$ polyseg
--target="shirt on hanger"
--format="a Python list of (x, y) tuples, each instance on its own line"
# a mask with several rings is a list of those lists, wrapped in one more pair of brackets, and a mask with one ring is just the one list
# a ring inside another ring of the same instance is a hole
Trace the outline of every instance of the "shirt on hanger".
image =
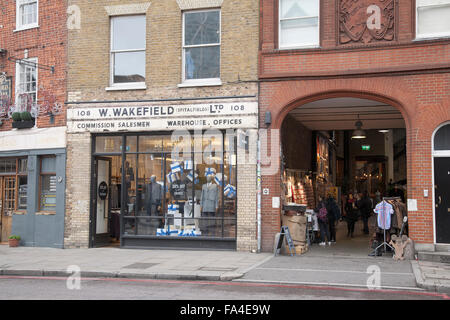
[(393, 206), (384, 200), (378, 204), (377, 205), (374, 210), (375, 213), (377, 213), (377, 219), (378, 227), (382, 229), (387, 230), (391, 228), (391, 216), (394, 212)]

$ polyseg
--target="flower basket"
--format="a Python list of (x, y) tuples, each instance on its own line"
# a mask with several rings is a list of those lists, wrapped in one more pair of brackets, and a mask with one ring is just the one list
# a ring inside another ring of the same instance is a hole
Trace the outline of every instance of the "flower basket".
[(34, 122), (33, 120), (29, 121), (13, 121), (12, 123), (12, 127), (15, 128), (20, 129), (29, 128), (33, 128), (35, 123)]
[(11, 235), (8, 240), (9, 246), (10, 247), (18, 247), (20, 243), (20, 236), (12, 235)]

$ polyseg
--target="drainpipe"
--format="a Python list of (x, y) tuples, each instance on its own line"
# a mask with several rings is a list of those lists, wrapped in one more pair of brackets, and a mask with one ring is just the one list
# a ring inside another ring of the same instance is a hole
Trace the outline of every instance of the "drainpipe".
[(260, 253), (261, 251), (261, 156), (260, 152), (261, 144), (259, 134), (258, 132), (257, 139), (257, 252)]

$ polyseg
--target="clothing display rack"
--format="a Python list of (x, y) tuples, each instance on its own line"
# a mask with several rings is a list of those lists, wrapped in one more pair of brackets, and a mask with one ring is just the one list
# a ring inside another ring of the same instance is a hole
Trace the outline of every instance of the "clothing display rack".
[[(386, 228), (383, 228), (383, 243), (376, 247), (372, 253), (376, 256), (376, 253), (379, 248), (384, 247), (384, 252), (386, 252), (386, 246), (390, 246), (388, 247), (392, 248), (390, 249), (395, 251), (395, 250), (392, 246), (387, 243), (386, 238)], [(394, 200), (401, 200), (401, 198), (399, 197), (383, 197), (383, 201)]]
[(315, 173), (309, 170), (293, 169), (285, 169), (284, 171), (282, 180), (284, 192), (283, 197), (283, 203), (286, 204), (290, 203), (305, 204), (310, 207), (314, 207), (314, 193), (313, 176)]

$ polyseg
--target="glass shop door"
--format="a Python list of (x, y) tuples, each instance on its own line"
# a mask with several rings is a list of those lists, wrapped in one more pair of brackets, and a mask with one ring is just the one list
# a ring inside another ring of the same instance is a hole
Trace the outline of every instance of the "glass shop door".
[(12, 218), (13, 212), (15, 208), (16, 194), (16, 177), (0, 177), (0, 218), (1, 216), (0, 225), (1, 230), (0, 237), (0, 242), (8, 242), (8, 239), (11, 234)]
[(93, 181), (95, 187), (93, 191), (93, 212), (91, 224), (92, 229), (91, 231), (93, 243), (90, 245), (93, 247), (97, 247), (109, 245), (111, 241), (110, 232), (110, 223), (111, 219), (110, 210), (111, 180), (111, 158), (104, 158), (96, 157), (94, 161), (95, 168)]

